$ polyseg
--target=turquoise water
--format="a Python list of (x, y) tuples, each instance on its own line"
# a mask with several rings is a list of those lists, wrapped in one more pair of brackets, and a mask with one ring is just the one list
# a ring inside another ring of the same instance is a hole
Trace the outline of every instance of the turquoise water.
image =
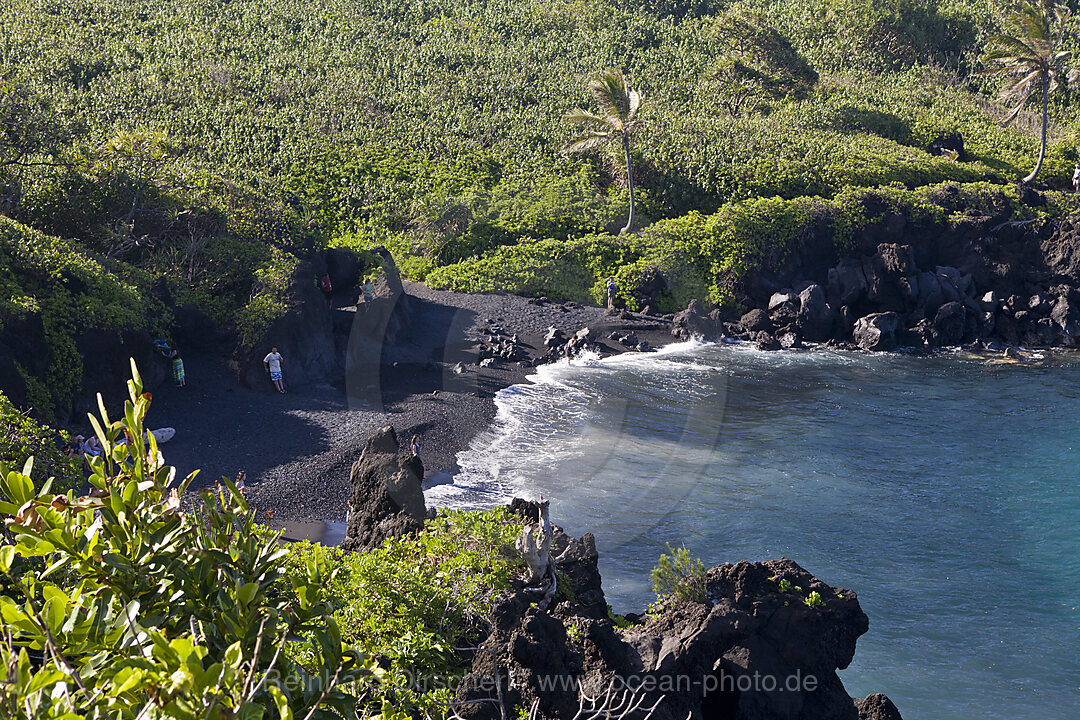
[(925, 357), (808, 352), (760, 353), (745, 346), (683, 345), (661, 352), (543, 368), (531, 384), (502, 391), (495, 426), (458, 459), (464, 470), (453, 485), (434, 489), (428, 498), (437, 504), (487, 504), (496, 494), (551, 498), (553, 520), (574, 534), (595, 533), (609, 602), (619, 611), (640, 610), (652, 599), (647, 577), (665, 543), (683, 544), (708, 564), (788, 556), (828, 583), (856, 590), (871, 623), (843, 680), (851, 695), (886, 692), (908, 720), (988, 718), (1047, 720), (1080, 717), (1080, 414), (1080, 363), (1061, 355), (1040, 367), (988, 364), (985, 359), (956, 354)]

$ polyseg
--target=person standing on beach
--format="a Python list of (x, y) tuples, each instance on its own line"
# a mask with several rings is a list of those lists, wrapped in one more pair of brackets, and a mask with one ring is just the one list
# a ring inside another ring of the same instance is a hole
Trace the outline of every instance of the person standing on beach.
[(1073, 176), (1072, 175), (1072, 180), (1074, 188), (1074, 192), (1080, 192), (1080, 163), (1075, 165)]
[(616, 286), (612, 276), (607, 278), (607, 309), (613, 310), (615, 306), (615, 294)]
[(167, 343), (163, 340), (157, 340), (155, 344), (162, 355), (170, 361), (172, 378), (177, 387), (184, 387), (186, 384), (186, 380), (183, 360), (178, 350)]
[(271, 352), (265, 356), (263, 360), (265, 368), (279, 393), (285, 394), (281, 365), (283, 359), (276, 346), (271, 348)]
[(183, 360), (178, 350), (174, 348), (171, 348), (168, 356), (171, 360), (172, 366), (172, 374), (173, 380), (177, 387), (186, 387), (186, 378)]
[(329, 309), (333, 310), (333, 286), (332, 281), (328, 273), (324, 273), (322, 277), (320, 278), (319, 283), (320, 288), (327, 300)]
[(420, 439), (418, 435), (413, 435), (410, 444), (410, 450), (413, 456), (418, 456), (420, 449)]

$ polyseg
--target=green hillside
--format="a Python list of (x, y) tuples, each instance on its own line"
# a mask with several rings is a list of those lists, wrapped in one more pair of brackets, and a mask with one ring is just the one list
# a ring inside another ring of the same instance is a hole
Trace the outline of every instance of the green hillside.
[[(361, 249), (385, 244), (408, 274), (440, 287), (464, 290), (507, 290), (576, 299), (599, 298), (601, 279), (612, 272), (631, 307), (645, 301), (638, 287), (659, 272), (670, 288), (654, 302), (670, 310), (692, 297), (730, 303), (730, 278), (784, 249), (811, 218), (834, 225), (839, 243), (865, 222), (866, 193), (904, 213), (938, 196), (993, 197), (995, 205), (1016, 210), (1012, 185), (1032, 168), (1038, 145), (1037, 117), (1025, 116), (1006, 129), (978, 61), (987, 37), (1001, 29), (1004, 9), (996, 2), (749, 0), (731, 3), (602, 0), (361, 2), (267, 0), (144, 2), (49, 0), (14, 0), (0, 11), (0, 206), (8, 233), (42, 234), (120, 279), (131, 292), (143, 293), (149, 324), (156, 311), (145, 295), (154, 278), (165, 277), (172, 304), (193, 303), (245, 343), (282, 312), (283, 291), (296, 260), (328, 245)], [(640, 234), (617, 237), (629, 205), (618, 155), (565, 156), (560, 149), (572, 134), (561, 115), (574, 106), (590, 107), (585, 80), (604, 67), (621, 67), (642, 95), (644, 128), (633, 140)], [(1076, 157), (1077, 126), (1067, 87), (1053, 97), (1049, 155), (1038, 182), (1051, 191), (1043, 214), (1061, 214), (1075, 207), (1065, 190)], [(3, 298), (3, 314), (45, 312), (63, 284), (39, 283)], [(965, 162), (926, 152), (932, 140), (960, 132), (968, 155)]]

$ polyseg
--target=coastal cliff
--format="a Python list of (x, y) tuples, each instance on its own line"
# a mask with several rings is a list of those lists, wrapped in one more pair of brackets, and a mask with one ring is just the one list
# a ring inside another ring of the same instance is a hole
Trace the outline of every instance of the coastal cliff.
[(735, 285), (739, 308), (707, 314), (695, 303), (674, 318), (676, 336), (732, 337), (755, 342), (764, 350), (801, 346), (803, 341), (826, 342), (840, 347), (885, 350), (901, 347), (943, 347), (979, 342), (1035, 347), (1076, 346), (1080, 339), (1080, 216), (1047, 223), (1009, 221), (1005, 215), (982, 215), (972, 212), (949, 224), (920, 224), (898, 213), (886, 213), (878, 224), (861, 234), (837, 260), (832, 230), (822, 227), (807, 235), (783, 260), (754, 269)]

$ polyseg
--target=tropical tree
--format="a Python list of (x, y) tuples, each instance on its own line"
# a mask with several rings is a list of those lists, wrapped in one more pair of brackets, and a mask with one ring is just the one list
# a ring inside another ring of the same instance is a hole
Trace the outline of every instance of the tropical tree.
[(1071, 11), (1066, 7), (1057, 5), (1055, 0), (1025, 0), (1011, 19), (1016, 28), (1016, 34), (1002, 34), (991, 37), (984, 58), (985, 72), (1003, 78), (999, 101), (1013, 105), (1002, 124), (1010, 124), (1035, 96), (1041, 98), (1042, 118), (1040, 150), (1036, 166), (1023, 182), (1031, 182), (1041, 169), (1046, 153), (1049, 95), (1058, 88), (1063, 79), (1067, 81), (1075, 78), (1076, 71), (1068, 66), (1072, 52), (1062, 48), (1062, 33)]
[(620, 234), (628, 232), (632, 227), (634, 219), (634, 187), (630, 147), (630, 138), (643, 124), (637, 117), (641, 102), (641, 95), (635, 90), (629, 89), (621, 69), (607, 69), (592, 77), (586, 87), (600, 105), (601, 113), (597, 114), (578, 108), (569, 111), (564, 117), (565, 121), (581, 128), (581, 133), (563, 148), (565, 152), (586, 152), (610, 143), (620, 143), (625, 157), (627, 179), (630, 198), (630, 211), (626, 225), (621, 229)]

